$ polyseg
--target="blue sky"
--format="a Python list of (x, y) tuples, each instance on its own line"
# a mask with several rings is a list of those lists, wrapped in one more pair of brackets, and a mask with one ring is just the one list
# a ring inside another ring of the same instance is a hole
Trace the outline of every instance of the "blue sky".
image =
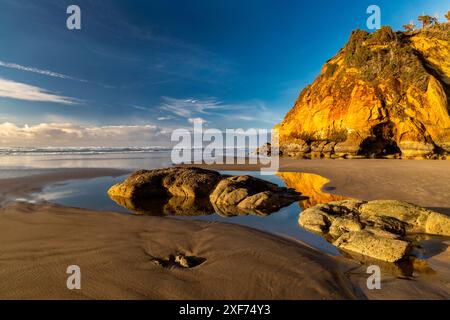
[[(191, 126), (192, 119), (203, 118), (207, 126), (217, 128), (270, 128), (280, 121), (293, 104), (301, 89), (314, 80), (324, 63), (344, 45), (353, 29), (366, 29), (367, 7), (372, 4), (380, 5), (382, 12), (382, 24), (391, 26), (396, 29), (423, 13), (442, 16), (450, 7), (448, 1), (436, 0), (373, 1), (359, 0), (328, 1), (208, 0), (179, 1), (169, 0), (69, 0), (0, 0), (0, 124), (5, 123), (18, 135), (37, 134), (34, 129), (30, 134), (30, 128), (44, 128), (48, 137), (62, 128), (75, 136), (82, 135), (86, 128), (99, 130), (103, 128), (135, 130), (141, 126), (163, 135), (174, 128)], [(66, 28), (66, 7), (71, 4), (79, 4), (82, 14), (82, 30), (71, 31)], [(0, 138), (0, 145), (24, 144), (17, 139), (7, 139), (5, 133)], [(115, 144), (131, 144), (125, 137)]]

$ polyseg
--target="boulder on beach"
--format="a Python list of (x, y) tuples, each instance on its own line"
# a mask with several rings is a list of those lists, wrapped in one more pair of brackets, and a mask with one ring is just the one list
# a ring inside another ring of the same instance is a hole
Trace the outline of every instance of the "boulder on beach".
[(362, 218), (370, 218), (375, 219), (375, 217), (393, 218), (405, 223), (406, 231), (410, 233), (418, 233), (438, 235), (450, 236), (450, 217), (446, 215), (439, 213), (408, 203), (399, 201), (387, 200), (377, 200), (362, 204), (359, 210)]
[(333, 244), (339, 248), (375, 258), (381, 260), (389, 262), (397, 262), (407, 255), (410, 251), (410, 242), (402, 240), (379, 236), (373, 233), (366, 231), (354, 231), (350, 232), (347, 232), (341, 235)]
[(412, 243), (403, 236), (414, 233), (450, 236), (450, 217), (406, 202), (391, 200), (362, 201), (354, 200), (344, 200), (315, 206), (304, 211), (300, 214), (299, 221), (300, 226), (310, 231), (322, 234), (329, 241), (339, 248), (393, 263), (406, 257), (412, 248)]
[(141, 170), (136, 172), (129, 176), (126, 180), (111, 187), (108, 191), (108, 195), (131, 199), (138, 199), (142, 198), (146, 199), (153, 198), (158, 199), (169, 197), (194, 197), (198, 198), (208, 196), (210, 192), (223, 177), (218, 172), (199, 168), (182, 168), (176, 167), (153, 170)]
[(198, 168), (180, 167), (152, 170), (142, 170), (134, 173), (124, 181), (111, 187), (108, 192), (109, 196), (119, 204), (134, 212), (143, 213), (148, 210), (151, 214), (158, 212), (162, 214), (183, 215), (192, 215), (199, 210), (204, 214), (217, 213), (226, 216), (253, 214), (266, 215), (277, 211), (283, 207), (301, 199), (300, 194), (294, 190), (278, 186), (270, 182), (247, 175), (235, 176), (222, 175), (215, 171)]
[(210, 200), (219, 214), (227, 216), (234, 215), (242, 215), (254, 213), (262, 215), (277, 211), (282, 207), (286, 206), (300, 199), (299, 193), (291, 189), (280, 187), (275, 184), (247, 175), (235, 176), (222, 179), (210, 195)]

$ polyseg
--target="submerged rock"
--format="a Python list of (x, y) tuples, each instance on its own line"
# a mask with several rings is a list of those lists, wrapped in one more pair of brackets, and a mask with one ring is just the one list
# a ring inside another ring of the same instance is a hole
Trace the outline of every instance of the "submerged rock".
[(410, 253), (412, 246), (410, 240), (403, 239), (406, 234), (415, 233), (450, 236), (450, 217), (445, 215), (401, 201), (389, 200), (380, 200), (367, 202), (354, 200), (345, 200), (318, 205), (302, 212), (299, 218), (299, 225), (306, 229), (324, 235), (326, 239), (339, 248), (386, 261), (395, 262), (400, 260)]
[(251, 214), (266, 215), (277, 211), (283, 207), (301, 199), (300, 194), (294, 190), (278, 186), (272, 183), (248, 175), (236, 176), (225, 176), (215, 171), (197, 168), (174, 167), (174, 168), (153, 170), (149, 171), (144, 170), (134, 173), (124, 181), (111, 187), (108, 192), (109, 196), (119, 204), (135, 212), (140, 213), (182, 215), (205, 214), (216, 213), (227, 216)]

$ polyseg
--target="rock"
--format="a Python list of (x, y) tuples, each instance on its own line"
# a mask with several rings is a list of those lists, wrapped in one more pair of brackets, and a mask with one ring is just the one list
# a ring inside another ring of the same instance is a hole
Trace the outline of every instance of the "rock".
[(191, 268), (192, 266), (187, 256), (181, 254), (177, 254), (175, 257), (175, 263), (184, 268)]
[(183, 197), (206, 197), (222, 178), (218, 172), (199, 168), (189, 168), (176, 167), (172, 168), (152, 170), (143, 170), (135, 172), (124, 181), (111, 187), (108, 191), (109, 196), (121, 197), (130, 199), (170, 197), (172, 196)]
[(193, 268), (201, 264), (207, 260), (201, 257), (190, 256), (180, 253), (178, 253), (174, 255), (169, 255), (169, 257), (165, 258), (152, 257), (151, 261), (156, 265), (165, 268), (179, 267), (187, 269), (189, 268)]
[[(255, 154), (257, 155), (261, 155), (269, 157), (272, 155), (272, 147), (271, 143), (267, 143), (256, 149)], [(278, 151), (278, 154), (281, 155), (281, 153), (282, 152)], [(275, 152), (277, 151), (275, 150), (274, 150)]]
[(356, 156), (360, 150), (360, 146), (363, 142), (363, 138), (358, 135), (354, 133), (349, 133), (347, 136), (346, 140), (341, 142), (337, 142), (334, 148), (334, 153), (339, 156), (342, 157)]
[(334, 151), (334, 148), (336, 144), (335, 142), (321, 141), (316, 141), (312, 143), (311, 144), (311, 153), (316, 157), (331, 157), (331, 155)]
[[(316, 215), (321, 215), (326, 218), (330, 226), (338, 218), (350, 219), (361, 222), (365, 225), (396, 234), (402, 236), (408, 233), (422, 233), (426, 234), (450, 236), (450, 217), (406, 202), (391, 200), (377, 200), (368, 202), (353, 200), (344, 200), (316, 206), (302, 212), (299, 218), (299, 222), (302, 227), (309, 229), (312, 221), (318, 221)], [(317, 229), (317, 227), (311, 227), (311, 229)]]
[(294, 190), (280, 187), (275, 184), (248, 175), (236, 176), (223, 176), (215, 171), (196, 168), (175, 167), (167, 169), (160, 169), (149, 171), (144, 170), (134, 173), (123, 182), (112, 186), (108, 191), (109, 196), (119, 204), (139, 214), (168, 215), (193, 215), (218, 213), (228, 216), (232, 215), (253, 214), (266, 215), (279, 210), (283, 207), (301, 199), (300, 194)]
[(347, 232), (342, 234), (333, 244), (339, 248), (375, 258), (381, 260), (389, 262), (396, 262), (401, 260), (410, 252), (410, 243), (406, 241), (378, 236), (367, 231), (357, 231), (355, 232)]
[(299, 222), (300, 226), (304, 227), (304, 228), (317, 233), (328, 233), (330, 227), (334, 218), (328, 214), (324, 211), (322, 205), (318, 205), (318, 206), (310, 208), (302, 212), (299, 218)]
[(450, 24), (441, 24), (412, 34), (396, 33), (386, 26), (371, 34), (360, 30), (353, 31), (347, 44), (331, 59), (323, 67), (321, 73), (312, 84), (306, 87), (300, 94), (292, 109), (287, 113), (283, 121), (275, 127), (279, 132), (280, 147), (284, 156), (305, 157), (320, 157), (324, 156), (349, 158), (362, 157), (380, 157), (422, 159), (444, 159), (450, 151), (450, 65), (448, 57), (450, 56)]
[(421, 159), (429, 157), (433, 154), (435, 147), (433, 144), (424, 142), (412, 141), (400, 141), (399, 143), (399, 147), (401, 151), (404, 158), (414, 158)]
[[(303, 211), (299, 217), (299, 225), (308, 230), (321, 234), (338, 247), (345, 250), (349, 250), (375, 258), (390, 261), (395, 257), (399, 259), (400, 254), (406, 254), (412, 248), (411, 241), (403, 238), (405, 235), (415, 233), (450, 236), (450, 217), (433, 211), (404, 202), (391, 200), (378, 200), (369, 202), (353, 200), (344, 200), (316, 206)], [(391, 256), (387, 253), (390, 247), (392, 251)], [(408, 249), (405, 243), (409, 245)]]
[(277, 211), (281, 208), (294, 202), (300, 200), (299, 194), (291, 189), (283, 188), (279, 187), (275, 184), (247, 175), (235, 176), (226, 178), (219, 182), (217, 186), (210, 195), (210, 200), (216, 209), (218, 213), (226, 216), (233, 215), (239, 215), (252, 213), (265, 214)]
[(343, 218), (339, 217), (334, 219), (329, 229), (329, 234), (333, 237), (339, 237), (343, 234), (345, 233), (352, 232), (361, 231), (363, 227), (361, 223), (359, 221), (347, 218)]
[[(385, 219), (389, 217), (401, 222), (402, 222), (405, 230), (410, 233), (420, 233), (429, 234), (450, 236), (450, 217), (409, 203), (391, 200), (379, 200), (375, 201), (372, 201), (362, 204), (359, 209), (362, 218), (367, 220), (378, 221), (380, 217)], [(387, 222), (391, 227), (395, 227), (391, 219), (391, 223)]]
[(408, 224), (393, 217), (385, 216), (373, 216), (371, 217), (363, 217), (363, 218), (367, 226), (370, 226), (375, 229), (381, 230), (398, 235), (403, 236), (406, 234), (406, 229), (408, 228)]
[(280, 148), (281, 154), (284, 156), (295, 158), (303, 157), (304, 155), (309, 153), (311, 152), (311, 148), (308, 144), (308, 143), (300, 139), (297, 139), (293, 140), (288, 143), (283, 144)]

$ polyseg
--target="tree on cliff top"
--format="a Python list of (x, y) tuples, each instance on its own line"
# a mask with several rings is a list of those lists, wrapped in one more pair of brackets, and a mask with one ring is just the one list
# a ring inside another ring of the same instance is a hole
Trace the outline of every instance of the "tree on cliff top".
[(450, 9), (445, 15), (445, 17), (448, 21), (449, 23), (450, 21)]
[(434, 18), (428, 15), (422, 15), (424, 16), (419, 16), (418, 19), (421, 23), (422, 21), (423, 28), (427, 28), (428, 27), (432, 24), (433, 19)]
[(439, 24), (439, 20), (437, 15), (433, 17), (431, 17), (431, 21), (430, 21), (432, 25), (437, 25)]

